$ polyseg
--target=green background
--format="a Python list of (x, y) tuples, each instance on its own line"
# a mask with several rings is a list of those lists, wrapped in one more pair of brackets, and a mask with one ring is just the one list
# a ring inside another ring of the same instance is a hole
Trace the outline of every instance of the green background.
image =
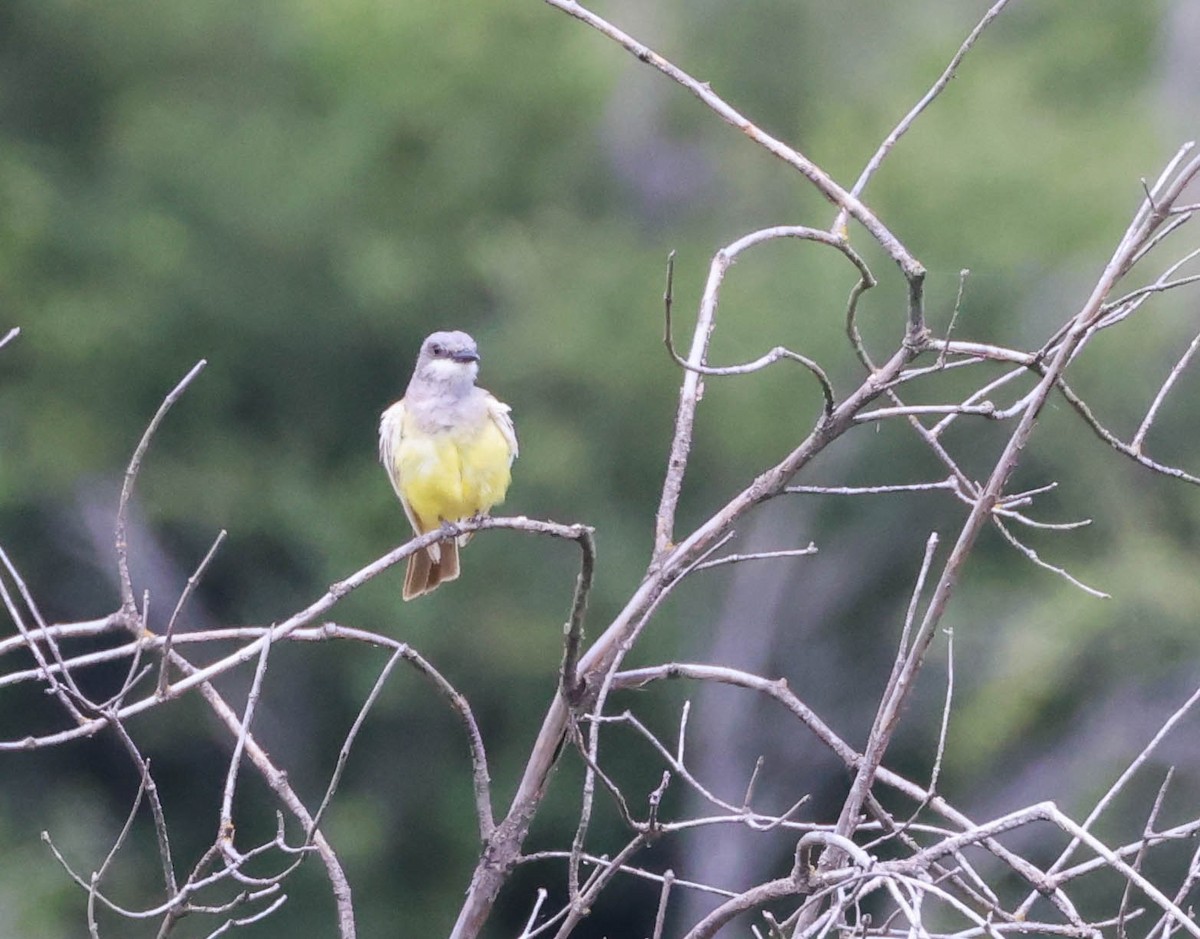
[[(664, 259), (676, 250), (676, 314), (682, 344), (715, 249), (762, 225), (830, 225), (834, 213), (800, 177), (594, 31), (535, 0), (448, 6), (423, 0), (8, 1), (0, 6), (0, 331), (23, 330), (0, 354), (0, 538), (50, 620), (99, 617), (117, 606), (111, 530), (123, 467), (160, 399), (200, 357), (209, 363), (155, 437), (139, 483), (132, 529), (135, 580), (159, 626), (219, 528), (230, 533), (183, 620), (186, 628), (277, 622), (408, 537), (407, 524), (375, 459), (377, 414), (401, 394), (422, 336), (437, 328), (466, 328), (480, 341), (483, 384), (512, 405), (523, 448), (505, 512), (595, 525), (600, 559), (588, 623), (594, 636), (638, 583), (647, 561), (680, 375), (661, 348)], [(1034, 349), (1084, 301), (1150, 179), (1196, 129), (1182, 3), (1015, 3), (984, 36), (948, 89), (891, 155), (865, 199), (927, 267), (931, 326), (946, 328), (963, 267), (971, 270), (955, 335)], [(1095, 439), (1057, 399), (1025, 455), (1014, 488), (1061, 482), (1032, 512), (1045, 520), (1095, 519), (1083, 531), (1031, 533), (1039, 554), (1115, 597), (1094, 601), (986, 535), (945, 622), (955, 635), (956, 690), (942, 789), (980, 819), (1049, 797), (1080, 814), (1194, 685), (1197, 499), (1188, 487), (1143, 473)], [(940, 493), (862, 500), (799, 498), (758, 510), (743, 524), (733, 550), (819, 545), (819, 556), (697, 575), (665, 606), (631, 661), (713, 660), (783, 677), (855, 745), (873, 714), (927, 533), (951, 542), (967, 509)], [(986, 7), (947, 0), (663, 2), (598, 8), (849, 186), (879, 141), (933, 80)], [(362, 936), (445, 934), (478, 852), (465, 747), (455, 716), (417, 674), (398, 668), (365, 727), (326, 826), (352, 880)], [(335, 621), (409, 640), (469, 697), (481, 719), (502, 812), (553, 689), (577, 555), (557, 542), (499, 531), (478, 537), (464, 556), (462, 581), (414, 604), (401, 604), (398, 569), (374, 580), (336, 607)], [(0, 936), (82, 936), (86, 893), (70, 883), (37, 836), (45, 828), (85, 874), (99, 864), (128, 813), (137, 778), (111, 734), (53, 750), (0, 755)], [(833, 252), (782, 242), (748, 253), (728, 277), (711, 361), (740, 362), (783, 342), (822, 363), (843, 395), (861, 380), (841, 323), (852, 272)], [(736, 801), (758, 753), (770, 753), (758, 792), (765, 810), (814, 794), (802, 817), (827, 822), (847, 781), (836, 765), (780, 713), (731, 693), (668, 688), (620, 701), (671, 738), (684, 697), (695, 696), (691, 752), (716, 789)], [(800, 440), (821, 402), (808, 376), (780, 365), (766, 374), (708, 382), (679, 520), (684, 533)], [(275, 650), (256, 732), (310, 804), (318, 802), (342, 739), (385, 658), (364, 648), (330, 644)], [(182, 868), (214, 837), (229, 743), (197, 701), (180, 701), (130, 724), (158, 776)], [(1110, 426), (1127, 437), (1195, 328), (1196, 294), (1154, 301), (1135, 322), (1102, 337), (1075, 368), (1075, 382)], [(940, 479), (945, 473), (903, 426), (854, 431), (798, 482), (855, 485)], [(927, 779), (945, 680), (946, 642), (940, 639), (891, 763)], [(309, 862), (289, 887), (286, 907), (245, 936), (332, 935), (332, 905), (318, 866)], [(860, 229), (851, 234), (883, 282), (862, 303), (863, 330), (878, 355), (902, 333), (904, 284)], [(144, 818), (111, 874), (111, 894), (130, 907), (162, 900), (151, 829)], [(1196, 379), (1185, 375), (1149, 439), (1152, 455), (1194, 469)], [(578, 936), (648, 936), (658, 888), (620, 885)], [(572, 760), (558, 773), (529, 847), (566, 847), (577, 810), (579, 768)], [(649, 749), (616, 730), (606, 752), (640, 812), (661, 771)], [(743, 886), (787, 868), (787, 837), (752, 842), (736, 834), (733, 865), (711, 871)], [(42, 693), (2, 689), (4, 739), (66, 726)], [(561, 865), (524, 869), (497, 912), (495, 936), (516, 934), (539, 884), (562, 894)], [(1006, 429), (962, 420), (946, 441), (972, 475), (986, 475)], [(242, 847), (274, 831), (273, 807), (249, 771), (237, 809)], [(1117, 841), (1137, 834), (1162, 768), (1153, 767), (1100, 834)], [(684, 872), (721, 861), (701, 837), (658, 846), (646, 865)], [(1160, 761), (1180, 765), (1168, 816), (1200, 790), (1196, 754), (1169, 741)], [(953, 401), (975, 378), (958, 372), (911, 397)], [(621, 844), (609, 805), (600, 806), (595, 851)], [(107, 917), (102, 935), (154, 934)], [(124, 673), (98, 669), (87, 687), (111, 689)], [(674, 788), (666, 804), (675, 815), (699, 810)], [(194, 921), (177, 934), (204, 935), (220, 921)], [(238, 701), (250, 672), (220, 684)], [(1054, 837), (1030, 854), (1053, 857)]]

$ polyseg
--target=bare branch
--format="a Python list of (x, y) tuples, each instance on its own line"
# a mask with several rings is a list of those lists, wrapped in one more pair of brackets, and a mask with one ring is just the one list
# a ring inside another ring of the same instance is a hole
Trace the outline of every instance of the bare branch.
[(998, 419), (999, 415), (994, 405), (986, 401), (978, 405), (932, 405), (902, 406), (865, 411), (855, 417), (855, 423), (864, 423), (901, 416), (913, 416), (927, 414), (974, 415)]
[[(395, 651), (382, 669), (351, 727), (339, 752), (336, 765), (325, 793), (308, 829), (307, 835), (311, 839), (327, 809), (338, 786), (354, 742), (369, 712), (374, 705), (395, 665), (404, 655), (404, 649), (400, 648)], [(481, 817), (481, 836), (484, 840), (490, 835), (491, 819), (489, 804), (486, 821)]]
[[(1161, 742), (1200, 701), (1200, 690), (1197, 690), (1167, 719), (1142, 750), (1111, 785), (1079, 827), (1081, 832), (1087, 832), (1095, 822), (1124, 788), (1135, 773), (1142, 768)], [(1091, 843), (1078, 833), (1046, 872), (1050, 876), (1063, 869), (1081, 843)], [(1032, 893), (1018, 909), (1018, 913), (1028, 910), (1036, 898)]]
[(798, 171), (829, 201), (846, 212), (866, 228), (899, 267), (910, 282), (919, 282), (924, 276), (924, 268), (870, 210), (855, 197), (840, 187), (822, 170), (796, 150), (764, 132), (715, 94), (708, 83), (697, 80), (651, 49), (574, 0), (545, 0), (552, 6), (583, 22), (626, 49), (640, 61), (658, 70), (685, 88), (724, 121), (737, 129), (760, 146)]
[(1102, 440), (1114, 449), (1133, 460), (1140, 465), (1157, 473), (1184, 481), (1196, 485), (1200, 485), (1200, 477), (1177, 468), (1164, 465), (1148, 457), (1122, 441), (1101, 424), (1089, 407), (1070, 387), (1063, 383), (1059, 388), (1064, 397), (1091, 430)]
[(115, 539), (121, 594), (121, 610), (133, 626), (136, 609), (128, 559), (127, 523), (128, 507), (144, 455), (156, 430), (171, 407), (207, 363), (202, 358), (163, 400), (142, 436), (126, 469), (120, 497), (117, 515)]
[(543, 888), (538, 888), (534, 905), (526, 924), (522, 932), (516, 939), (527, 939), (534, 935), (533, 928), (539, 913), (549, 893)]
[(817, 547), (811, 542), (806, 548), (796, 549), (782, 549), (774, 551), (728, 555), (698, 564), (692, 570), (699, 571), (725, 565), (749, 561), (809, 556), (818, 553)]
[(173, 898), (178, 892), (178, 885), (170, 846), (169, 833), (161, 800), (157, 786), (151, 773), (149, 761), (142, 756), (138, 748), (122, 723), (116, 720), (112, 725), (141, 775), (142, 783), (152, 815), (159, 852), (164, 881), (168, 899)]
[(223, 792), (218, 833), (218, 840), (224, 844), (231, 844), (234, 833), (233, 817), (233, 800), (243, 752), (250, 734), (250, 730), (265, 676), (268, 659), (272, 646), (270, 633), (268, 633), (259, 653), (258, 662), (247, 698), (234, 749), (230, 759)]
[(662, 884), (658, 908), (656, 914), (652, 939), (662, 939), (668, 902), (671, 890), (675, 880), (674, 872), (669, 869), (663, 873)]
[[(87, 719), (77, 706), (77, 702), (86, 702), (86, 698), (75, 684), (69, 673), (63, 668), (61, 655), (53, 634), (48, 631), (39, 611), (34, 603), (22, 578), (6, 552), (0, 547), (0, 562), (14, 582), (27, 607), (41, 628), (40, 635), (45, 641), (56, 661), (55, 666), (49, 664), (39, 645), (30, 639), (30, 633), (19, 610), (2, 577), (0, 577), (0, 598), (20, 633), (21, 644), (28, 648), (37, 663), (37, 676), (46, 682), (48, 691), (53, 694), (70, 716), (77, 726), (87, 725)], [(58, 682), (56, 675), (63, 677), (63, 683)]]
[(90, 934), (95, 939), (99, 939), (99, 933), (95, 918), (95, 906), (99, 885), (115, 857), (128, 838), (145, 792), (147, 775), (143, 774), (129, 814), (113, 845), (99, 867), (90, 877), (88, 894), (87, 913)]
[(942, 490), (958, 491), (957, 479), (951, 478), (934, 482), (910, 484), (900, 484), (866, 487), (806, 486), (787, 486), (785, 492), (795, 494), (844, 495), (869, 495)]
[(583, 688), (578, 677), (578, 662), (583, 636), (584, 621), (594, 573), (595, 561), (595, 547), (592, 529), (580, 527), (579, 534), (576, 539), (581, 549), (581, 565), (577, 580), (570, 614), (564, 628), (564, 652), (560, 675), (560, 684), (563, 694), (572, 705), (577, 705), (581, 699)]
[[(1167, 721), (1081, 824), (1045, 801), (978, 824), (938, 793), (954, 693), (953, 634), (943, 622), (979, 536), (989, 524), (1029, 560), (1096, 596), (1106, 596), (1047, 562), (1015, 535), (1017, 525), (1063, 533), (1091, 521), (1044, 522), (1031, 506), (1056, 483), (1009, 493), (1015, 471), (1052, 395), (1061, 393), (1094, 433), (1143, 467), (1195, 483), (1200, 479), (1147, 458), (1142, 449), (1162, 407), (1200, 347), (1199, 334), (1166, 377), (1129, 444), (1110, 432), (1066, 382), (1066, 372), (1101, 331), (1122, 324), (1162, 293), (1200, 282), (1180, 269), (1200, 254), (1193, 250), (1143, 286), (1125, 283), (1128, 274), (1199, 208), (1180, 201), (1200, 173), (1200, 162), (1185, 146), (1150, 185), (1089, 295), (1035, 351), (952, 338), (963, 303), (967, 272), (962, 270), (944, 338), (933, 338), (924, 320), (924, 267), (859, 198), (896, 143), (946, 87), (983, 32), (1008, 4), (994, 1), (935, 82), (880, 145), (849, 192), (796, 149), (766, 134), (697, 79), (574, 0), (546, 0), (681, 85), (714, 113), (796, 171), (838, 209), (831, 231), (782, 225), (750, 232), (712, 256), (686, 355), (676, 350), (673, 335), (674, 252), (668, 259), (664, 304), (664, 346), (682, 372), (668, 460), (655, 519), (653, 553), (639, 584), (589, 648), (583, 632), (596, 564), (593, 529), (523, 518), (473, 519), (415, 537), (341, 580), (289, 616), (261, 625), (175, 632), (183, 612), (226, 534), (222, 530), (181, 593), (162, 637), (147, 632), (149, 596), (137, 608), (129, 562), (128, 513), (145, 453), (165, 414), (205, 364), (203, 360), (167, 395), (142, 436), (125, 472), (115, 525), (120, 606), (114, 614), (87, 622), (47, 624), (7, 555), (0, 551), (0, 597), (19, 634), (0, 641), (0, 655), (26, 649), (0, 686), (44, 684), (68, 715), (41, 735), (0, 742), (0, 751), (54, 746), (113, 727), (142, 778), (126, 825), (96, 872), (83, 878), (47, 842), (72, 879), (86, 890), (88, 930), (98, 939), (103, 908), (137, 921), (159, 916), (160, 939), (193, 912), (215, 917), (212, 938), (269, 917), (287, 901), (283, 883), (310, 853), (319, 856), (332, 890), (340, 939), (356, 936), (350, 881), (321, 828), (365, 723), (402, 658), (433, 683), (465, 725), (482, 849), (450, 939), (478, 939), (516, 865), (547, 859), (565, 862), (566, 899), (559, 910), (546, 907), (561, 888), (539, 887), (519, 939), (568, 938), (621, 873), (659, 884), (652, 939), (663, 939), (677, 887), (708, 894), (706, 912), (679, 929), (690, 939), (712, 938), (741, 915), (760, 910), (771, 939), (815, 939), (844, 934), (960, 939), (1027, 934), (1096, 939), (1106, 927), (1123, 939), (1136, 890), (1156, 912), (1147, 939), (1200, 930), (1183, 908), (1200, 875), (1198, 849), (1173, 897), (1144, 873), (1174, 844), (1200, 833), (1200, 818), (1156, 831), (1166, 791), (1164, 781), (1139, 838), (1113, 850), (1092, 834), (1095, 823), (1163, 739), (1200, 700), (1198, 691)], [(785, 493), (853, 496), (936, 491), (969, 506), (944, 553), (930, 534), (904, 611), (895, 657), (861, 753), (838, 735), (781, 679), (773, 680), (725, 666), (670, 662), (623, 670), (665, 601), (691, 574), (727, 564), (810, 555), (816, 546), (718, 556), (750, 514)], [(471, 705), (434, 667), (412, 648), (377, 632), (337, 625), (326, 618), (347, 595), (400, 561), (441, 541), (494, 527), (577, 542), (582, 556), (564, 632), (559, 680), (506, 813), (494, 817), (487, 755)], [(712, 781), (689, 765), (690, 699), (682, 706), (676, 739), (640, 712), (607, 713), (611, 696), (664, 679), (721, 683), (775, 699), (852, 777), (835, 821), (805, 812), (806, 794), (784, 811), (751, 808), (764, 760), (760, 755), (738, 804), (739, 778)], [(839, 401), (823, 365), (782, 344), (741, 365), (713, 366), (708, 361), (725, 277), (744, 251), (786, 237), (835, 249), (856, 271), (844, 309), (846, 336), (866, 371)], [(320, 804), (312, 814), (255, 736), (253, 724), (275, 642), (332, 642), (390, 650), (346, 734)], [(762, 466), (688, 533), (675, 530), (706, 378), (754, 373), (783, 359), (804, 366), (820, 384), (823, 410), (775, 463)], [(125, 722), (195, 689), (225, 728), (231, 749), (214, 840), (179, 882), (158, 789)], [(734, 825), (796, 843), (789, 875), (727, 886), (680, 879), (634, 858), (657, 840)], [(944, 480), (875, 486), (796, 485), (800, 474), (848, 430), (894, 417), (908, 423)], [(950, 637), (944, 704), (927, 786), (887, 769), (893, 738), (939, 630)], [(858, 329), (858, 303), (876, 279), (847, 239), (853, 217), (900, 270), (908, 295), (891, 350), (873, 359)], [(151, 808), (167, 897), (151, 909), (126, 910), (102, 883), (145, 801)], [(578, 747), (584, 765), (578, 819), (569, 851), (521, 852), (565, 743)], [(235, 802), (243, 761), (261, 775), (276, 801), (276, 837), (243, 850), (235, 846)], [(609, 744), (627, 739), (626, 727), (662, 777), (647, 796), (644, 820), (614, 766)], [(978, 462), (948, 430), (963, 415), (1010, 422), (1006, 442), (978, 478), (966, 472)], [(613, 859), (589, 852), (597, 783), (606, 790), (630, 835)], [(1086, 918), (1072, 900), (1079, 877), (1119, 877), (1125, 892), (1108, 920)], [(1009, 833), (1035, 825), (1071, 842), (1048, 871), (999, 841)], [(213, 681), (256, 662), (241, 716), (217, 692)], [(664, 799), (671, 782), (699, 800), (682, 815)], [(1014, 910), (990, 884), (1015, 877), (1024, 903)], [(104, 679), (102, 699), (124, 670), (124, 679), (107, 700), (96, 702), (81, 693)], [(289, 844), (284, 810), (298, 820), (304, 839)], [(157, 682), (149, 681), (145, 655), (161, 654)], [(186, 651), (204, 645), (194, 664)]]
[[(777, 346), (755, 360), (739, 365), (716, 367), (700, 364), (693, 364), (679, 355), (674, 346), (672, 335), (672, 314), (674, 262), (674, 251), (668, 257), (667, 286), (664, 295), (664, 310), (665, 316), (664, 339), (667, 350), (673, 361), (683, 369), (709, 376), (729, 376), (749, 374), (763, 369), (783, 359), (794, 361), (808, 369), (818, 379), (824, 398), (823, 416), (827, 419), (835, 405), (835, 397), (830, 380), (822, 368), (812, 360), (783, 346)], [(797, 226), (768, 229), (756, 233), (748, 238), (770, 233), (773, 238), (794, 237), (830, 244), (847, 254), (851, 250), (842, 242), (833, 240), (822, 232)]]
[(859, 273), (858, 291), (865, 290), (876, 282), (862, 259), (843, 241), (821, 231), (800, 226), (779, 226), (752, 232), (717, 252), (711, 263), (707, 283), (701, 300), (689, 355), (685, 360), (675, 351), (671, 337), (673, 259), (668, 260), (667, 286), (664, 293), (665, 327), (665, 344), (674, 361), (686, 370), (680, 389), (680, 396), (670, 454), (656, 521), (654, 554), (657, 559), (673, 544), (675, 514), (690, 453), (696, 409), (703, 389), (702, 376), (706, 374), (735, 374), (762, 368), (781, 358), (788, 358), (810, 368), (821, 384), (826, 403), (821, 424), (830, 422), (834, 406), (833, 390), (825, 373), (811, 361), (780, 346), (756, 362), (726, 370), (707, 371), (706, 358), (710, 339), (716, 324), (716, 314), (721, 287), (727, 270), (742, 252), (762, 243), (781, 238), (797, 238), (826, 245), (838, 251), (852, 263)]
[[(902, 699), (908, 690), (903, 682), (913, 655), (924, 650), (909, 643), (918, 606), (939, 540), (936, 533), (931, 533), (927, 540), (923, 557), (909, 602), (893, 667), (871, 730), (862, 759), (858, 761), (855, 776), (836, 825), (835, 832), (841, 839), (850, 838), (857, 825), (857, 820), (873, 784), (876, 772), (889, 745), (895, 726), (896, 701)], [(821, 871), (827, 871), (842, 864), (842, 855), (836, 852), (829, 852), (822, 858)]]
[[(675, 887), (693, 890), (702, 893), (729, 898), (738, 895), (734, 892), (702, 883), (690, 881), (673, 876), (670, 878)], [(518, 859), (518, 864), (526, 864), (546, 860), (569, 860), (570, 852), (549, 850), (529, 854)], [(621, 871), (632, 876), (662, 884), (667, 874), (659, 874), (626, 864)], [(583, 861), (588, 864), (603, 866), (612, 866), (612, 861), (606, 857), (584, 854)]]
[(1129, 446), (1132, 452), (1141, 455), (1145, 438), (1156, 418), (1159, 410), (1174, 384), (1200, 348), (1200, 334), (1196, 335), (1181, 358), (1177, 362), (1160, 388), (1148, 410), (1143, 421), (1134, 436)]
[(969, 269), (961, 269), (959, 275), (959, 281), (958, 288), (950, 319), (946, 329), (945, 339), (939, 352), (935, 368), (944, 369), (946, 364), (947, 348), (961, 309), (967, 279), (970, 273)]
[(1011, 531), (1001, 522), (999, 518), (993, 517), (993, 523), (1004, 538), (1010, 544), (1037, 566), (1054, 573), (1084, 592), (1098, 599), (1111, 599), (1110, 595), (1100, 590), (1089, 586), (1076, 578), (1064, 569), (1051, 564), (1042, 559), (1035, 550), (1027, 546), (1013, 535)]
[(158, 697), (162, 698), (166, 696), (168, 686), (170, 654), (175, 627), (180, 615), (227, 534), (226, 530), (222, 529), (192, 575), (188, 579), (180, 595), (166, 627), (162, 649), (161, 663), (156, 690)]
[[(356, 932), (350, 886), (340, 862), (324, 835), (318, 830), (312, 836), (317, 852), (325, 867), (337, 907), (339, 939), (355, 939)], [(264, 780), (288, 809), (306, 828), (312, 824), (312, 818), (288, 782), (286, 774), (278, 769), (250, 734), (244, 737), (244, 750)], [(215, 714), (238, 739), (242, 739), (242, 723), (210, 682), (201, 682), (199, 691)], [(188, 675), (198, 674), (198, 670), (176, 652), (173, 656), (174, 663)]]
[[(1147, 851), (1154, 833), (1154, 829), (1168, 788), (1174, 774), (1174, 767), (1170, 767), (1165, 775), (1157, 793), (1146, 822), (1143, 828), (1143, 839), (1132, 864), (1133, 869), (1140, 872)], [(1126, 882), (1122, 895), (1118, 912), (1118, 935), (1125, 939), (1125, 924), (1129, 916), (1129, 904), (1132, 892), (1132, 883)], [(1177, 904), (1182, 899), (1176, 899)]]
[[(518, 517), (508, 518), (485, 517), (443, 526), (435, 530), (414, 538), (341, 581), (332, 585), (324, 595), (304, 609), (232, 653), (190, 673), (184, 678), (170, 685), (162, 697), (155, 693), (120, 708), (114, 717), (123, 719), (148, 710), (164, 701), (177, 698), (214, 677), (255, 659), (266, 641), (277, 642), (288, 637), (293, 631), (320, 618), (346, 595), (416, 551), (438, 541), (473, 531), (505, 529), (548, 535), (569, 540), (579, 540), (588, 529), (584, 526), (570, 526)], [(111, 716), (101, 715), (68, 730), (14, 741), (0, 741), (0, 750), (36, 749), (95, 734), (109, 722)]]
[[(1002, 11), (1010, 0), (1000, 0), (993, 5), (960, 46), (945, 69), (928, 91), (885, 138), (864, 168), (851, 190), (853, 196), (860, 196), (868, 183), (897, 142), (910, 128), (923, 111), (939, 96), (953, 78), (959, 66), (985, 29)], [(847, 211), (844, 207), (839, 213), (832, 227), (833, 232), (840, 232), (845, 228)]]

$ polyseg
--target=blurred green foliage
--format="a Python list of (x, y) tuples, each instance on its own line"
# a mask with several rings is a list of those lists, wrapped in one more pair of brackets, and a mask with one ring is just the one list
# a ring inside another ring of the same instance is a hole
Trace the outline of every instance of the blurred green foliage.
[[(21, 339), (0, 351), (0, 537), (50, 618), (93, 618), (117, 605), (108, 537), (122, 467), (162, 396), (202, 356), (209, 363), (156, 436), (139, 487), (139, 578), (160, 618), (220, 527), (231, 534), (200, 590), (189, 624), (275, 622), (409, 535), (374, 455), (377, 414), (401, 393), (421, 337), (436, 328), (466, 328), (481, 341), (484, 383), (513, 406), (523, 446), (507, 510), (597, 525), (600, 565), (590, 616), (595, 631), (616, 611), (644, 569), (679, 377), (660, 346), (665, 254), (676, 248), (677, 341), (682, 342), (713, 249), (762, 224), (828, 225), (834, 213), (794, 174), (723, 125), (688, 95), (576, 22), (536, 2), (458, 5), (375, 0), (9, 1), (0, 10), (0, 329), (21, 325)], [(901, 143), (867, 193), (868, 202), (930, 268), (930, 322), (945, 328), (963, 267), (972, 269), (956, 334), (1034, 347), (1083, 299), (1141, 193), (1136, 179), (1154, 174), (1177, 145), (1155, 103), (1164, 4), (1054, 2), (1013, 6), (981, 41), (949, 88)], [(984, 543), (952, 615), (967, 679), (947, 764), (948, 783), (976, 784), (1023, 746), (1051, 740), (1097, 680), (1171, 682), (1193, 648), (1195, 500), (1185, 488), (1133, 473), (1057, 405), (1019, 477), (1031, 486), (1063, 478), (1054, 517), (1095, 516), (1091, 531), (1036, 539), (1038, 550), (1119, 597), (1106, 606), (1088, 600), (997, 543)], [(939, 73), (984, 6), (943, 0), (719, 3), (606, 4), (611, 16), (848, 184), (882, 137)], [(457, 722), (418, 676), (398, 672), (368, 722), (327, 825), (354, 884), (362, 936), (444, 933), (477, 853), (465, 749)], [(497, 532), (472, 543), (461, 582), (423, 602), (401, 606), (399, 573), (376, 579), (337, 608), (338, 621), (411, 639), (472, 701), (483, 722), (501, 810), (552, 689), (576, 559), (558, 545)], [(137, 786), (114, 741), (100, 739), (53, 752), (4, 756), (0, 810), (0, 934), (37, 938), (80, 933), (83, 900), (36, 838), (47, 827), (84, 871), (101, 860)], [(842, 391), (860, 375), (841, 330), (852, 270), (833, 252), (780, 243), (744, 257), (728, 280), (712, 361), (741, 361), (783, 341), (824, 363)], [(819, 409), (817, 388), (784, 368), (739, 381), (709, 382), (680, 523), (686, 529), (786, 450)], [(319, 647), (277, 651), (260, 732), (307, 799), (318, 799), (340, 741), (383, 661), (357, 648)], [(872, 615), (819, 624), (850, 657), (867, 636), (892, 630), (929, 525), (950, 533), (959, 509), (945, 504), (928, 517), (829, 502), (809, 509), (795, 541), (834, 537), (876, 511), (874, 549), (896, 554), (861, 590)], [(225, 742), (199, 708), (180, 704), (139, 726), (185, 849), (201, 850), (215, 827)], [(1101, 344), (1078, 380), (1113, 425), (1129, 432), (1189, 328), (1170, 299), (1137, 330)], [(862, 430), (813, 479), (859, 484), (931, 478), (940, 471), (908, 434)], [(713, 576), (670, 603), (647, 645), (658, 654), (702, 655), (730, 575)], [(902, 284), (860, 232), (853, 236), (884, 282), (863, 301), (862, 327), (874, 349), (887, 350), (901, 334)], [(283, 911), (245, 934), (281, 937), (332, 915), (317, 867), (310, 867)], [(1153, 441), (1164, 460), (1191, 460), (1197, 382), (1185, 378)], [(151, 840), (143, 831), (118, 894), (132, 906), (158, 896)], [(561, 845), (576, 808), (565, 767), (534, 837)], [(269, 802), (247, 773), (243, 831), (271, 836)], [(5, 737), (27, 733), (38, 702), (30, 692), (0, 711)], [(513, 924), (528, 911), (516, 895), (498, 919)], [(963, 459), (986, 473), (984, 446)]]

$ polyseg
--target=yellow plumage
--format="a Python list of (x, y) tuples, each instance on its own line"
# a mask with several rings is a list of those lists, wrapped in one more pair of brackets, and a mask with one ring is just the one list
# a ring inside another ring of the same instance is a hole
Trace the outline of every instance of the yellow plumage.
[[(461, 332), (438, 332), (426, 339), (405, 397), (382, 414), (380, 426), (380, 459), (417, 535), (437, 529), (444, 522), (455, 522), (484, 515), (504, 499), (511, 479), (510, 467), (519, 449), (508, 406), (474, 384), (478, 358), (473, 339)], [(423, 594), (459, 576), (458, 548), (469, 540), (469, 534), (431, 545), (409, 556), (403, 595), (406, 600)]]
[(414, 428), (412, 415), (406, 415), (400, 441), (394, 456), (394, 472), (399, 481), (398, 490), (424, 532), (439, 526), (442, 520), (458, 520), (482, 514), (503, 500), (510, 482), (512, 453), (508, 441), (493, 421), (488, 419), (478, 428), (456, 428), (433, 434), (421, 434)]

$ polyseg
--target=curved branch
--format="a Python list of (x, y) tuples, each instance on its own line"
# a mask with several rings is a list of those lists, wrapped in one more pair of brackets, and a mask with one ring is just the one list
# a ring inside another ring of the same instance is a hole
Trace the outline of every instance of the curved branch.
[(664, 342), (673, 360), (685, 369), (666, 474), (655, 522), (654, 558), (658, 560), (673, 545), (675, 514), (689, 458), (696, 411), (703, 387), (702, 375), (739, 374), (763, 368), (783, 358), (798, 362), (814, 373), (820, 383), (825, 400), (822, 423), (832, 420), (835, 401), (831, 384), (826, 374), (816, 363), (780, 345), (755, 362), (726, 369), (712, 369), (704, 363), (715, 324), (720, 291), (727, 271), (741, 253), (759, 244), (782, 238), (796, 238), (826, 245), (838, 251), (852, 263), (859, 273), (859, 280), (851, 292), (849, 307), (853, 310), (861, 293), (875, 284), (875, 279), (861, 257), (844, 241), (825, 232), (801, 226), (777, 226), (752, 232), (719, 250), (712, 259), (693, 334), (692, 345), (686, 360), (674, 349), (671, 323), (673, 268), (673, 255), (668, 260), (667, 284), (664, 294), (665, 325)]
[[(445, 526), (414, 538), (329, 588), (325, 594), (307, 607), (230, 654), (190, 673), (184, 678), (169, 685), (162, 695), (155, 692), (115, 711), (115, 718), (122, 719), (146, 711), (163, 701), (174, 699), (212, 679), (257, 657), (266, 642), (279, 642), (298, 629), (319, 619), (345, 596), (408, 556), (436, 542), (470, 532), (492, 529), (508, 529), (579, 541), (582, 532), (591, 530), (581, 525), (565, 525), (519, 517), (473, 519)], [(93, 735), (109, 723), (109, 716), (102, 715), (67, 730), (47, 735), (0, 742), (0, 751), (34, 749)]]
[(570, 613), (564, 629), (564, 651), (560, 674), (560, 685), (562, 692), (569, 702), (577, 704), (582, 693), (582, 687), (578, 677), (578, 663), (583, 637), (583, 626), (594, 573), (596, 556), (593, 530), (579, 525), (576, 540), (581, 550), (580, 571), (578, 575)]
[(131, 626), (137, 613), (128, 562), (127, 521), (128, 507), (143, 458), (153, 435), (168, 411), (191, 382), (208, 363), (202, 358), (163, 400), (143, 434), (133, 454), (125, 472), (117, 513), (115, 540), (121, 596), (121, 612), (129, 619)]
[(726, 901), (710, 913), (685, 935), (683, 939), (710, 939), (722, 928), (737, 916), (771, 902), (804, 893), (805, 886), (793, 876), (789, 876), (761, 884)]
[(763, 131), (713, 92), (709, 83), (699, 81), (656, 52), (574, 0), (544, 0), (550, 5), (583, 22), (626, 49), (640, 61), (658, 70), (685, 88), (724, 121), (739, 130), (760, 146), (801, 173), (829, 202), (843, 210), (865, 227), (901, 270), (909, 282), (922, 282), (926, 270), (869, 208), (840, 186), (818, 166), (798, 151)]

